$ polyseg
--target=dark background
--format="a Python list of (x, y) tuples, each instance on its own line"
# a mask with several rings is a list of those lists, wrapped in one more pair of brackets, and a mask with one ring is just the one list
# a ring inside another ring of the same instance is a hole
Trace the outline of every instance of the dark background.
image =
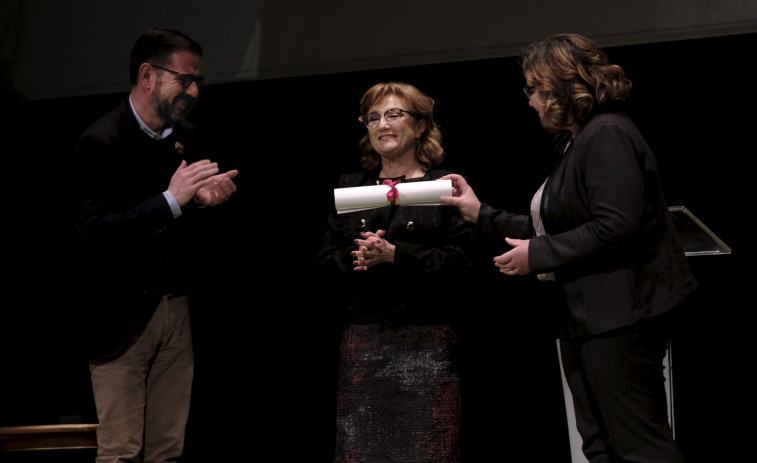
[[(359, 168), (357, 142), (365, 129), (357, 122), (360, 96), (374, 83), (389, 80), (409, 81), (434, 99), (451, 170), (467, 175), (482, 202), (524, 214), (545, 173), (544, 149), (549, 143), (521, 90), (524, 84), (515, 58), (505, 58), (206, 86), (190, 121), (218, 138), (219, 150), (229, 166), (240, 170), (237, 195), (215, 213), (216, 229), (196, 250), (213, 255), (214, 265), (201, 269), (209, 284), (194, 307), (193, 318), (197, 360), (195, 389), (187, 439), (187, 459), (199, 462), (209, 451), (221, 460), (271, 455), (286, 461), (328, 461), (333, 445), (333, 382), (338, 326), (328, 303), (336, 288), (320, 277), (314, 264), (339, 173)], [(676, 436), (690, 462), (735, 461), (750, 453), (751, 444), (741, 420), (753, 420), (752, 392), (749, 388), (751, 284), (746, 268), (751, 251), (746, 239), (751, 216), (748, 171), (754, 155), (755, 103), (751, 70), (757, 34), (753, 34), (605, 48), (611, 59), (625, 67), (634, 85), (630, 112), (656, 153), (669, 205), (685, 205), (734, 250), (730, 255), (689, 257), (701, 288), (684, 314), (673, 347)], [(68, 163), (78, 136), (89, 124), (119, 103), (125, 93), (1, 103), (5, 169), (5, 295), (0, 323), (0, 426), (50, 424), (72, 416), (95, 422), (87, 364), (76, 352), (77, 296), (88, 284), (80, 280), (75, 236), (68, 209)], [(460, 309), (465, 450), (473, 462), (519, 454), (538, 461), (570, 461), (552, 315), (559, 305), (549, 283), (536, 282), (535, 277), (505, 277), (482, 267), (477, 278), (459, 286), (471, 302)]]

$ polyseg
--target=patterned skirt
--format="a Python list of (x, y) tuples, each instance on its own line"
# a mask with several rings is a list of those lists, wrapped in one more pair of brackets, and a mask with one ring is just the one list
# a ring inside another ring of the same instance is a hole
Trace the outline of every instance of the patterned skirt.
[(456, 364), (457, 339), (455, 329), (447, 325), (420, 325), (386, 326), (381, 324), (347, 325), (342, 340), (337, 402), (337, 424), (336, 463), (458, 463), (460, 459), (460, 403), (459, 380)]

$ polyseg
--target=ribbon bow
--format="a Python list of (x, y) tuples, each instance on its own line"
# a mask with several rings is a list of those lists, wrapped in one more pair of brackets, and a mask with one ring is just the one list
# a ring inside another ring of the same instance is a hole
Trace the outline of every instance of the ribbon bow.
[(382, 185), (386, 185), (390, 186), (390, 190), (388, 191), (386, 195), (391, 204), (395, 205), (396, 200), (398, 200), (400, 195), (395, 185), (401, 182), (400, 178), (399, 180), (393, 181), (390, 179), (386, 179), (382, 181)]

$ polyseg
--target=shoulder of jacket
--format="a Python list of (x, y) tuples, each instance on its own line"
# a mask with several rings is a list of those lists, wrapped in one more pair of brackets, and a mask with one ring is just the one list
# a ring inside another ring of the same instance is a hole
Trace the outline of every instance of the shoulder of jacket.
[(608, 112), (598, 114), (592, 117), (582, 129), (583, 130), (591, 130), (592, 128), (610, 125), (614, 125), (626, 127), (634, 125), (629, 116), (621, 112)]
[(357, 186), (361, 185), (366, 182), (371, 173), (363, 170), (362, 171), (350, 172), (341, 174), (339, 181), (339, 186)]
[(451, 174), (456, 173), (445, 168), (434, 168), (427, 171), (427, 174), (430, 178), (435, 179)]

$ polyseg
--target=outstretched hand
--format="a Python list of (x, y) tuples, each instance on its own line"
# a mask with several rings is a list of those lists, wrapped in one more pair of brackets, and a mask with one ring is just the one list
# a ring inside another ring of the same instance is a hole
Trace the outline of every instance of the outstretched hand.
[(441, 203), (454, 206), (458, 208), (462, 216), (465, 220), (473, 223), (477, 222), (481, 204), (475, 193), (465, 179), (465, 178), (458, 174), (447, 174), (437, 180), (451, 180), (453, 189), (453, 196), (441, 196)]

